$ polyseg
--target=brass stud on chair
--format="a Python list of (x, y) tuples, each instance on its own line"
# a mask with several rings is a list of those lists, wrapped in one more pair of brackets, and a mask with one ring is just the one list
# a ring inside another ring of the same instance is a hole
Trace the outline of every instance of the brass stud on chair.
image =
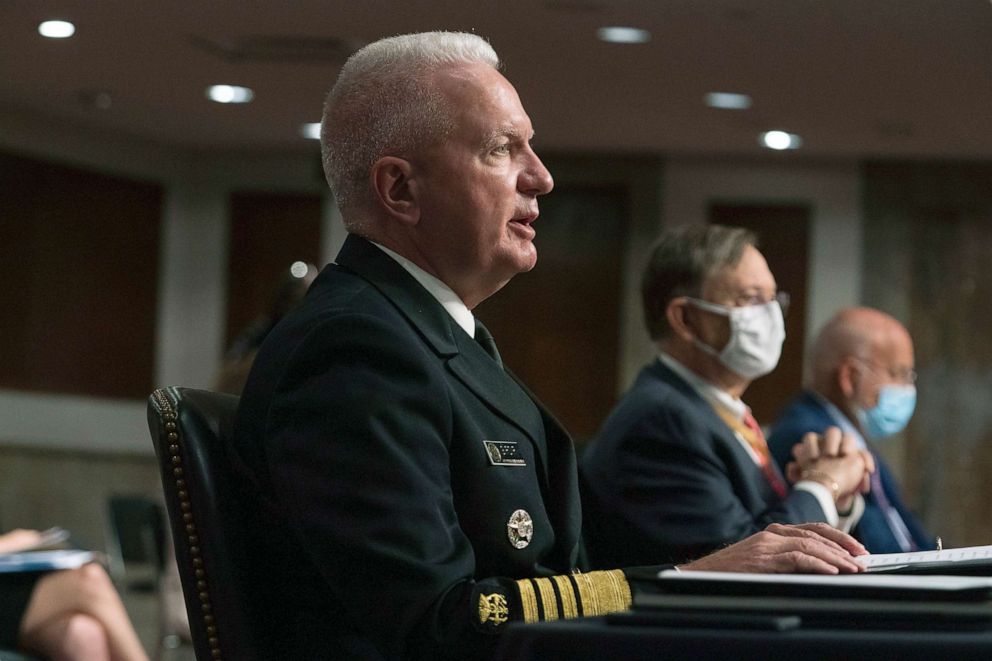
[(168, 448), (179, 507), (183, 513), (182, 518), (185, 525), (187, 549), (197, 582), (197, 587), (201, 608), (202, 620), (208, 635), (208, 643), (211, 653), (211, 658), (220, 660), (222, 655), (214, 619), (208, 586), (206, 581), (190, 495), (186, 488), (183, 465), (182, 441), (176, 421), (178, 415), (164, 389), (160, 389), (152, 393), (159, 405), (160, 414), (169, 444)]

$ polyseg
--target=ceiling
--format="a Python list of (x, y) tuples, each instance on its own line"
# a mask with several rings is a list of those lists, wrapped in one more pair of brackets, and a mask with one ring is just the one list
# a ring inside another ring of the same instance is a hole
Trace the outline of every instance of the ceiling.
[[(207, 0), (196, 3), (162, 0), (6, 0), (0, 3), (0, 113), (29, 113), (44, 121), (113, 133), (175, 150), (258, 151), (315, 150), (315, 144), (299, 136), (301, 123), (318, 121), (323, 97), (336, 76), (343, 52), (381, 36), (432, 29), (472, 30), (488, 38), (505, 62), (505, 74), (517, 87), (536, 127), (538, 150), (649, 153), (757, 154), (759, 131), (780, 128), (803, 136), (802, 154), (833, 157), (992, 158), (992, 4), (987, 0), (368, 0)], [(240, 106), (211, 103), (203, 92), (213, 82), (245, 85), (255, 90), (255, 101)], [(595, 30), (605, 25), (629, 25), (649, 30), (653, 38), (646, 44), (622, 45), (599, 42)], [(746, 111), (710, 109), (703, 104), (704, 93), (715, 91), (744, 92), (754, 99)], [(36, 24), (51, 17), (74, 21), (77, 33), (68, 40), (43, 39)]]

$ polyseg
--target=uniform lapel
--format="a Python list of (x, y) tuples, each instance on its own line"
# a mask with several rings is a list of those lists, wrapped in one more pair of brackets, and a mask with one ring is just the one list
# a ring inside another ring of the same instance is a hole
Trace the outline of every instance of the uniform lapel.
[(349, 235), (336, 260), (337, 264), (359, 275), (378, 289), (393, 303), (436, 353), (445, 359), (449, 371), (492, 410), (519, 429), (532, 441), (543, 465), (547, 466), (547, 451), (540, 439), (534, 436), (533, 430), (542, 424), (539, 412), (530, 398), (486, 352), (454, 322), (437, 300), (394, 260), (366, 240), (355, 235)]

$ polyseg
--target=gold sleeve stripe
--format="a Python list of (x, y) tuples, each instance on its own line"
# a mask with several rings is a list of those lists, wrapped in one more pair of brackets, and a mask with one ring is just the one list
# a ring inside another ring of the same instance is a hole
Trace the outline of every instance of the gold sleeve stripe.
[(529, 623), (537, 622), (540, 620), (536, 595), (530, 579), (524, 579), (516, 581), (520, 593), (524, 622)]
[(558, 591), (561, 597), (562, 605), (562, 612), (561, 614), (563, 619), (575, 619), (578, 615), (576, 597), (571, 582), (567, 576), (553, 576), (552, 579), (558, 587)]
[(598, 571), (574, 575), (580, 598), (584, 616), (591, 616), (602, 615), (613, 612), (628, 610), (633, 602), (629, 586), (621, 570), (610, 571)]
[(616, 598), (619, 611), (628, 611), (632, 606), (632, 595), (630, 587), (625, 576), (621, 570), (614, 570), (606, 572), (613, 589), (612, 592)]
[(581, 602), (584, 616), (593, 616), (599, 614), (597, 597), (592, 585), (591, 580), (591, 573), (573, 575), (576, 582), (578, 589), (579, 598)]
[(544, 619), (547, 621), (559, 620), (559, 612), (554, 589), (549, 578), (537, 578), (535, 581), (537, 585), (544, 611)]
[(573, 593), (576, 599), (577, 613), (577, 617), (584, 617), (585, 614), (578, 585), (574, 577), (582, 572), (574, 572), (567, 577), (573, 588)]

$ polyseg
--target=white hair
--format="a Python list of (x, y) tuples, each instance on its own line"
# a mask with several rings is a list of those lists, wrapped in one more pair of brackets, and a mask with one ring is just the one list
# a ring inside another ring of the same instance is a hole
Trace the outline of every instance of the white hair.
[(384, 155), (405, 155), (443, 138), (453, 128), (451, 113), (443, 96), (429, 81), (430, 74), (447, 65), (462, 63), (481, 63), (499, 69), (499, 58), (487, 41), (475, 34), (437, 31), (389, 37), (369, 44), (352, 55), (341, 69), (337, 80), (327, 97), (322, 120), (321, 145), (325, 175), (340, 208), (362, 208), (370, 203), (369, 173), (373, 164)]

